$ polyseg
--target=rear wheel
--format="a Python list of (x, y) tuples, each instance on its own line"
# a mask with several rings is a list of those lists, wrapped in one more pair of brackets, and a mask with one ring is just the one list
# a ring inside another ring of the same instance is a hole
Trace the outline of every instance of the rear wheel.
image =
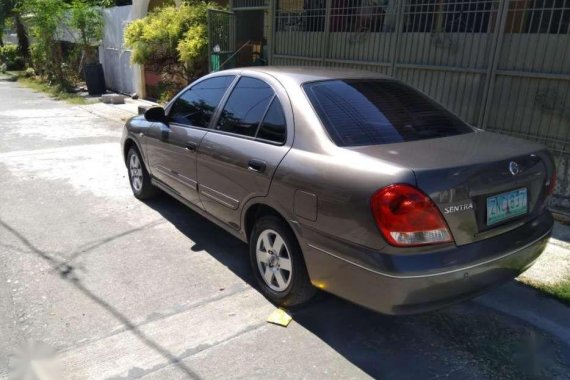
[(291, 307), (300, 305), (310, 300), (316, 292), (310, 281), (299, 245), (294, 235), (286, 224), (276, 216), (264, 216), (255, 223), (250, 239), (250, 259), (255, 278), (262, 292), (269, 300), (278, 305)]
[(152, 185), (149, 173), (147, 171), (139, 151), (135, 148), (130, 148), (127, 155), (127, 164), (131, 188), (135, 197), (142, 200), (149, 199), (156, 195), (158, 193), (158, 189)]

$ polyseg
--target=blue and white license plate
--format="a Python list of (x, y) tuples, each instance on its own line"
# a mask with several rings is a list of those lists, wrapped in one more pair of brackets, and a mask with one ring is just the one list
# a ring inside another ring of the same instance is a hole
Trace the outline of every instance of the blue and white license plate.
[(487, 212), (487, 225), (492, 225), (500, 222), (509, 219), (526, 214), (528, 209), (528, 205), (527, 188), (523, 188), (492, 196), (487, 198), (486, 202)]

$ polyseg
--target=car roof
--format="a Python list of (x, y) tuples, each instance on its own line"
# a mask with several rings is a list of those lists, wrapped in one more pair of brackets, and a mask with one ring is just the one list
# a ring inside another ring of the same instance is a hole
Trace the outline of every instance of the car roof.
[(360, 70), (335, 68), (312, 67), (298, 66), (256, 66), (225, 70), (217, 73), (233, 73), (247, 75), (247, 73), (262, 73), (270, 75), (282, 82), (296, 82), (300, 84), (308, 82), (324, 80), (341, 79), (393, 79), (392, 77), (378, 73)]

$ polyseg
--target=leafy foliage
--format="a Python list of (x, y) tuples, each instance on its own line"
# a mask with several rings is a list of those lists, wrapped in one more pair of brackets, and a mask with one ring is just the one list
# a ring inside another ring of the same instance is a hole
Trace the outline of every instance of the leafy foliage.
[(60, 44), (56, 42), (59, 38), (62, 31), (60, 27), (65, 21), (65, 17), (68, 4), (58, 0), (26, 0), (23, 7), (24, 12), (30, 15), (31, 25), (31, 33), (35, 41), (32, 47), (32, 56), (34, 65), (40, 72), (45, 73), (50, 81), (54, 80), (63, 87), (69, 87), (69, 84), (64, 75), (63, 68), (63, 57)]
[(77, 32), (79, 37), (79, 44), (81, 45), (86, 63), (90, 63), (96, 61), (96, 56), (97, 50), (95, 47), (99, 42), (103, 36), (104, 22), (103, 16), (100, 9), (89, 4), (89, 2), (84, 0), (74, 0), (71, 7), (71, 16), (69, 22), (69, 26)]
[(7, 70), (23, 70), (25, 67), (25, 62), (23, 58), (19, 53), (18, 47), (15, 45), (7, 45), (0, 48), (0, 64), (5, 63)]
[[(96, 60), (96, 47), (103, 34), (104, 21), (100, 8), (92, 6), (101, 4), (101, 0), (73, 0), (69, 1), (51, 0), (23, 0), (22, 11), (29, 16), (30, 31), (34, 41), (31, 50), (31, 54), (33, 65), (37, 73), (64, 89), (70, 89), (82, 68), (82, 63), (90, 63)], [(67, 30), (76, 37), (81, 51), (70, 48), (70, 44), (61, 42), (63, 35)]]
[(179, 7), (167, 6), (152, 12), (146, 17), (135, 21), (125, 28), (125, 45), (133, 50), (132, 59), (134, 63), (143, 64), (156, 72), (160, 72), (166, 80), (177, 82), (187, 82), (205, 73), (207, 69), (207, 8), (221, 9), (217, 4), (198, 0), (192, 0), (186, 2)]

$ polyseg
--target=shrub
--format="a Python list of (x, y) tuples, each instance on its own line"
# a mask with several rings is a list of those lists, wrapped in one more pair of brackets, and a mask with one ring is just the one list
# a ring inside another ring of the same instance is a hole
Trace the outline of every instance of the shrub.
[(25, 62), (24, 58), (19, 55), (19, 50), (17, 45), (6, 45), (0, 48), (0, 61), (5, 63), (7, 70), (23, 70), (25, 67)]
[(29, 78), (35, 77), (36, 74), (34, 69), (32, 68), (27, 68), (24, 73), (24, 77)]
[(207, 8), (221, 9), (217, 4), (198, 0), (192, 0), (186, 2), (178, 8), (170, 6), (161, 8), (142, 19), (136, 20), (125, 28), (125, 45), (133, 50), (132, 59), (134, 63), (143, 64), (152, 70), (167, 77), (169, 82), (182, 83), (187, 82), (207, 72)]
[(4, 62), (14, 61), (18, 55), (18, 49), (17, 45), (9, 44), (8, 44), (3, 47), (0, 47), (0, 59)]

